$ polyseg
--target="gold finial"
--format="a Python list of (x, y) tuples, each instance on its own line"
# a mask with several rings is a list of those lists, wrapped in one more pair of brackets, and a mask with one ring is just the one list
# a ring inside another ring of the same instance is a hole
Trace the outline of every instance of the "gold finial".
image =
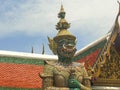
[(120, 2), (118, 1), (117, 1), (119, 5), (118, 17), (120, 14)]
[(34, 49), (32, 45), (32, 48), (31, 53), (34, 53)]
[(119, 5), (119, 8), (118, 13), (115, 20), (115, 25), (118, 29), (119, 25), (118, 18), (119, 18), (120, 14), (120, 2), (118, 1), (117, 1)]
[(65, 14), (66, 14), (64, 10), (63, 5), (61, 5), (61, 8), (59, 13), (58, 14), (58, 18), (60, 18), (59, 22), (57, 23), (56, 28), (58, 30), (62, 30), (70, 28), (70, 23), (68, 23), (65, 19)]
[(41, 46), (43, 46), (42, 49), (42, 53), (43, 55), (45, 51), (44, 47), (44, 44)]
[(62, 4), (61, 3), (61, 8), (60, 12), (64, 12), (64, 8)]
[(62, 18), (61, 19), (65, 18), (65, 14), (66, 14), (64, 10), (63, 5), (61, 5), (61, 8), (59, 13), (58, 14), (58, 18)]

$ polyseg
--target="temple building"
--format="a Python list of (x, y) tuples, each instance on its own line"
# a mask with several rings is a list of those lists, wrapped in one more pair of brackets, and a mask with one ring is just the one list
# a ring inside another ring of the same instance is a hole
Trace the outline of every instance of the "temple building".
[[(120, 29), (118, 20), (120, 13), (120, 11), (119, 11), (115, 21), (114, 25), (111, 30), (111, 31), (106, 34), (102, 37), (93, 42), (81, 49), (76, 52), (74, 56), (74, 61), (76, 62), (83, 63), (85, 67), (88, 72), (88, 74), (92, 76), (91, 85), (92, 83), (92, 90), (120, 90)], [(58, 60), (58, 57), (55, 55), (38, 54), (32, 53), (27, 53), (8, 51), (4, 51), (0, 50), (0, 90), (41, 90), (42, 84), (42, 80), (39, 76), (39, 74), (43, 72), (45, 62), (43, 61), (46, 60), (50, 60), (54, 61)], [(53, 52), (53, 54), (56, 54), (56, 50), (55, 52), (56, 46), (53, 40), (52, 39), (48, 37), (49, 45), (50, 48)], [(68, 23), (64, 27), (68, 28), (69, 27), (69, 23), (65, 22), (67, 21), (66, 20), (60, 21), (57, 25), (61, 23), (60, 22), (63, 22)], [(58, 34), (65, 34), (65, 32), (61, 32)], [(61, 11), (65, 9), (63, 7), (62, 5)], [(62, 27), (58, 27), (55, 29), (60, 28)]]

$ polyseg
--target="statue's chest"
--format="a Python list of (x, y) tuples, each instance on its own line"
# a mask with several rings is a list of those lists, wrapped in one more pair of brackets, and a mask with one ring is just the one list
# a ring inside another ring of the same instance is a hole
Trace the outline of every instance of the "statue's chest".
[(53, 70), (54, 75), (60, 75), (66, 78), (67, 80), (70, 74), (70, 68), (68, 67), (56, 66), (55, 65), (54, 72)]
[(62, 86), (67, 87), (67, 84), (71, 74), (71, 70), (74, 70), (74, 78), (77, 80), (80, 76), (82, 79), (82, 70), (81, 72), (79, 67), (68, 66), (68, 67), (59, 66), (55, 66), (54, 70), (53, 71), (54, 81), (54, 85), (58, 87), (64, 87)]

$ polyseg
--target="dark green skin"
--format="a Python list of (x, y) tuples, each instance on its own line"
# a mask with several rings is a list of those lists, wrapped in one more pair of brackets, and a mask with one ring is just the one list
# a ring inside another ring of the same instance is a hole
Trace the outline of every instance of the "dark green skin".
[[(71, 64), (72, 62), (73, 57), (76, 51), (75, 44), (76, 46), (76, 44), (74, 40), (71, 40), (66, 38), (58, 41), (57, 52), (59, 59), (58, 58), (59, 62), (62, 62), (64, 64)], [(64, 48), (65, 45), (66, 48)], [(75, 49), (72, 49), (73, 48)], [(72, 50), (69, 50), (70, 49)]]

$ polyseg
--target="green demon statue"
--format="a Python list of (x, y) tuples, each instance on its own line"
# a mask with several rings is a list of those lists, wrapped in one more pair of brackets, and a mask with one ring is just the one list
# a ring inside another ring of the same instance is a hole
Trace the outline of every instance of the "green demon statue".
[(76, 51), (76, 46), (75, 48), (76, 42), (76, 37), (73, 35), (67, 30), (70, 26), (70, 25), (65, 19), (65, 13), (62, 5), (61, 8), (59, 15), (58, 13), (58, 17), (60, 18), (60, 21), (57, 23), (56, 28), (58, 30), (58, 34), (52, 39), (49, 38), (50, 45), (49, 43), (50, 48), (53, 52), (53, 53), (58, 55), (58, 61), (46, 61), (46, 66), (45, 64), (44, 70), (42, 74), (40, 74), (40, 76), (43, 80), (43, 90), (91, 90), (90, 79), (90, 78), (87, 73), (85, 69), (83, 64), (75, 62), (73, 62), (73, 58)]

